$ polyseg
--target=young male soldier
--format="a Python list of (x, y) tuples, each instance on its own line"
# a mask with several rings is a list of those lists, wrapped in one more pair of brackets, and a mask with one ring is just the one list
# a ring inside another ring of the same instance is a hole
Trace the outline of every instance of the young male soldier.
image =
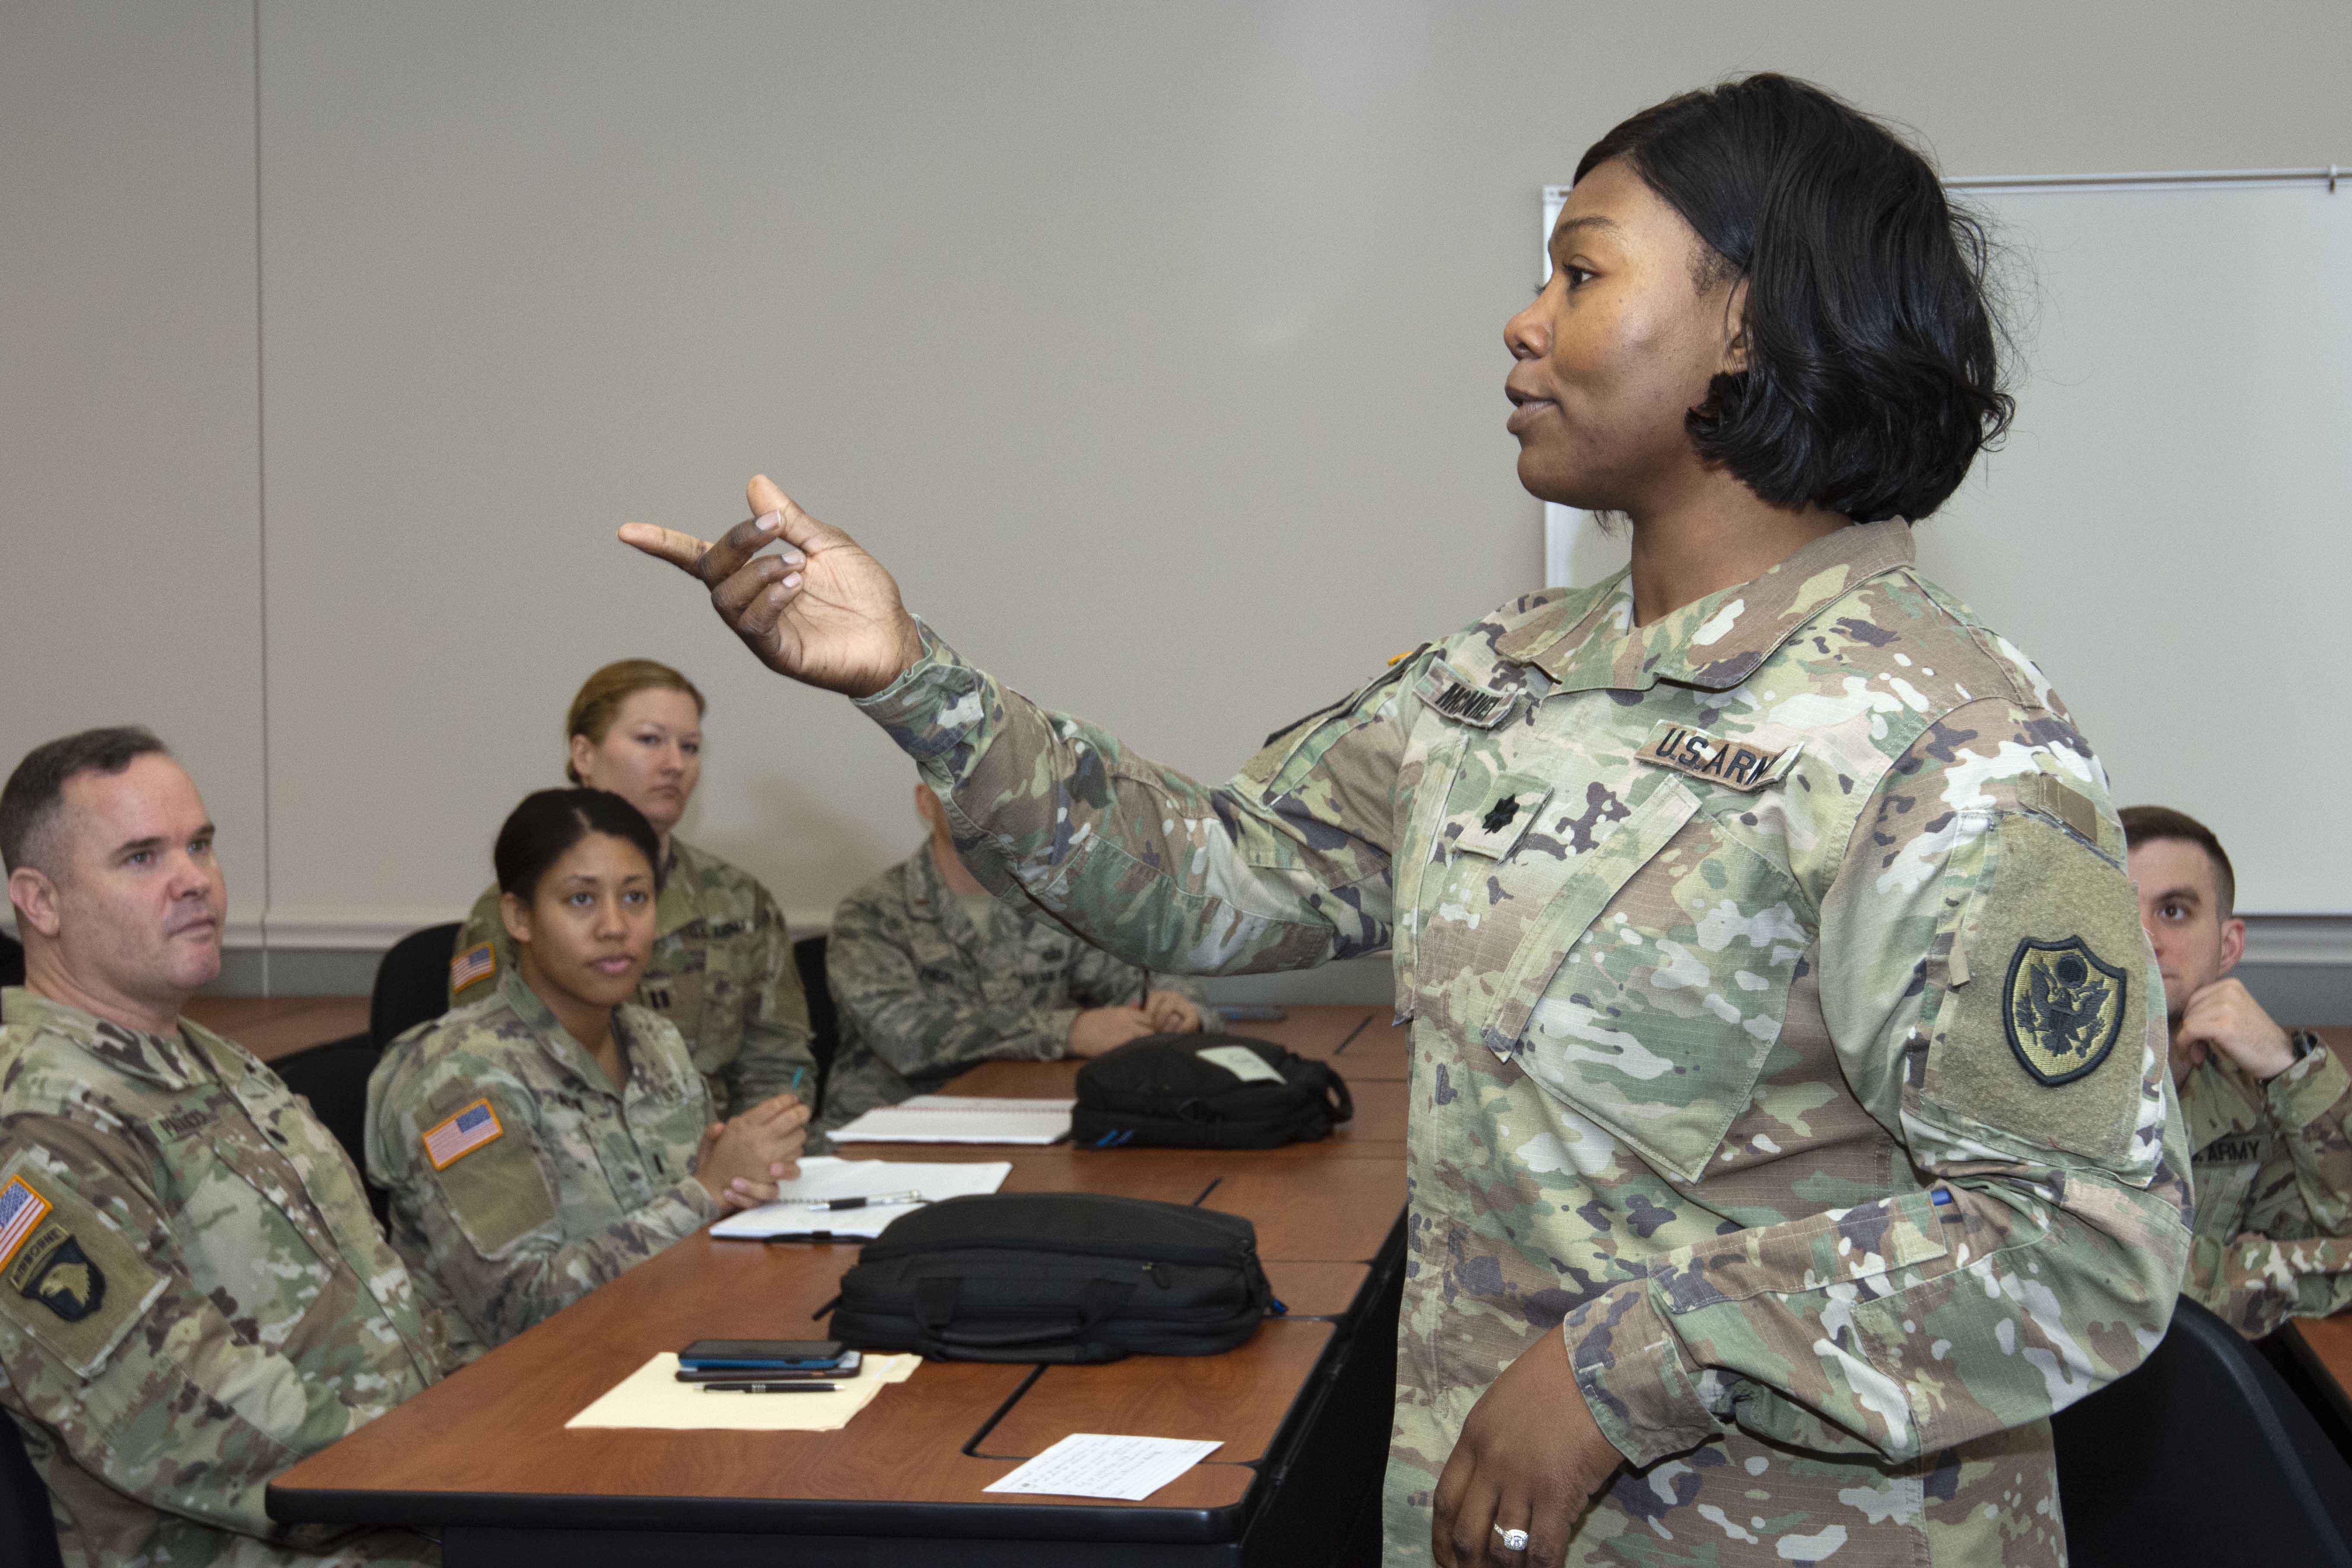
[(913, 798), (930, 832), (923, 848), (854, 892), (837, 910), (826, 948), (827, 980), (841, 1017), (842, 1041), (824, 1094), (824, 1125), (833, 1128), (875, 1107), (905, 1100), (982, 1060), (1090, 1058), (1153, 1032), (1189, 1032), (1202, 1027), (1199, 984), (1176, 977), (1154, 977), (1093, 947), (1057, 925), (992, 899), (956, 856), (941, 808), (928, 785), (917, 784)]
[(2269, 1333), (2288, 1317), (2328, 1315), (2352, 1304), (2352, 1074), (2314, 1034), (2280, 1027), (2231, 973), (2242, 954), (2245, 927), (2233, 914), (2234, 872), (2216, 837), (2198, 821), (2168, 808), (2141, 805), (2120, 812), (2144, 922), (2162, 971), (2172, 1037), (2171, 1062), (2193, 1152), (2196, 1237), (2184, 1291), (2253, 1338)]
[(186, 999), (218, 973), (226, 899), (205, 806), (188, 775), (147, 731), (106, 728), (56, 740), (27, 753), (0, 791), (0, 850), (26, 953), (26, 986), (0, 995), (0, 1395), (46, 1485), (68, 1567), (437, 1563), (438, 1548), (411, 1533), (278, 1525), (264, 1513), (264, 1488), (276, 1474), (424, 1390), (454, 1362), (442, 1313), (419, 1290), (374, 1224), (359, 1176), (338, 1142), (266, 1067), (236, 1045), (179, 1016)]

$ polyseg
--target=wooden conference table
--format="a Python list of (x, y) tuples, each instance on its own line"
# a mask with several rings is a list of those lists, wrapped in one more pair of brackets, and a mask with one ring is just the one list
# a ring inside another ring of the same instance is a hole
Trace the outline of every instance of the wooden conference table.
[[(1296, 1006), (1285, 1021), (1240, 1028), (1335, 1065), (1354, 1094), (1355, 1119), (1327, 1141), (1267, 1151), (850, 1145), (852, 1157), (1011, 1161), (1005, 1191), (1087, 1191), (1203, 1205), (1250, 1217), (1275, 1295), (1289, 1308), (1238, 1350), (1208, 1358), (1136, 1357), (1097, 1367), (928, 1362), (835, 1433), (565, 1429), (565, 1422), (649, 1358), (698, 1338), (823, 1338), (816, 1310), (829, 1301), (857, 1246), (727, 1242), (698, 1233), (482, 1358), (408, 1404), (281, 1475), (269, 1488), (268, 1510), (282, 1521), (406, 1523), (442, 1535), (448, 1568), (754, 1563), (1169, 1564), (1322, 1564), (1376, 1535), (1379, 1479), (1388, 1436), (1405, 1191), (1406, 1037), (1380, 1007)], [(1076, 1431), (1222, 1439), (1220, 1449), (1141, 1504), (990, 1493), (982, 1489), (1062, 1437)], [(1067, 1095), (1076, 1063), (987, 1063), (947, 1086), (958, 1094)]]

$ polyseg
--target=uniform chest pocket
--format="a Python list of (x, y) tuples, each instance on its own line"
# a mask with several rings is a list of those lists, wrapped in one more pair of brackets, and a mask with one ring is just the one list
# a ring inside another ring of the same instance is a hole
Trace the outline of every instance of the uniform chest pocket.
[(185, 1173), (173, 1227), (179, 1241), (182, 1263), (195, 1287), (234, 1321), (248, 1325), (257, 1341), (278, 1351), (296, 1340), (331, 1268), (341, 1260), (300, 1186), (280, 1158), (235, 1134), (217, 1131), (208, 1142), (191, 1142), (173, 1163)]
[(1525, 958), (1517, 994), (1533, 996), (1518, 1035), (1488, 1045), (1509, 1049), (1538, 1087), (1622, 1139), (1654, 1166), (1685, 1181), (1697, 1181), (1732, 1121), (1748, 1107), (1765, 1060), (1780, 1036), (1791, 984), (1811, 940), (1793, 882), (1786, 872), (1706, 818), (1685, 818), (1667, 831), (1633, 835), (1610, 868), (1614, 885), (1575, 889)]
[(637, 1000), (669, 1021), (684, 1038), (698, 1065), (703, 1065), (704, 1014), (708, 1004), (710, 976), (707, 973), (707, 953), (698, 945), (667, 940), (657, 946), (637, 992)]

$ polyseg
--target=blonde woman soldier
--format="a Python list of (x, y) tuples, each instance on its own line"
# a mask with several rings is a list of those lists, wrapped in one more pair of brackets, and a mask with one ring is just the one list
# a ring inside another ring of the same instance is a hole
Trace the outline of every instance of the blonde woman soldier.
[[(652, 659), (631, 658), (606, 665), (586, 679), (569, 708), (567, 775), (573, 784), (616, 793), (638, 809), (656, 834), (663, 880), (651, 952), (635, 998), (678, 1029), (721, 1117), (736, 1115), (781, 1093), (813, 1103), (817, 1087), (807, 1009), (785, 921), (767, 890), (750, 874), (672, 836), (699, 781), (704, 698), (683, 673)], [(500, 889), (493, 885), (478, 898), (457, 940), (448, 991), (452, 1007), (492, 996), (514, 959), (499, 910)]]

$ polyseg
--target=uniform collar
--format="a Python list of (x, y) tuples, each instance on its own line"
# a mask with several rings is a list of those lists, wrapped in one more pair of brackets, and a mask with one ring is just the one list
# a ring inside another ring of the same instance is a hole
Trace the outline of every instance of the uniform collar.
[(656, 941), (661, 940), (705, 917), (699, 900), (702, 880), (700, 873), (704, 857), (673, 836), (669, 842), (661, 890), (656, 905)]
[(664, 1080), (664, 1067), (654, 1058), (644, 1029), (634, 1026), (628, 1016), (641, 1010), (625, 1004), (614, 1010), (613, 1026), (621, 1047), (629, 1083), (616, 1087), (581, 1043), (570, 1035), (547, 1004), (520, 977), (518, 966), (510, 966), (499, 974), (500, 997), (540, 1042), (542, 1051), (562, 1069), (588, 1087), (610, 1097), (625, 1098), (627, 1086), (641, 1082), (658, 1090)]
[(2258, 1131), (2267, 1119), (2263, 1089), (2210, 1053), (2178, 1087), (2191, 1155), (2222, 1137)]
[(1738, 686), (1823, 610), (1862, 583), (1910, 564), (1914, 558), (1909, 525), (1898, 519), (1845, 527), (1809, 543), (1755, 579), (1696, 600), (1641, 628), (1633, 626), (1629, 573), (1621, 573), (1588, 595), (1571, 595), (1504, 635), (1495, 646), (1503, 659), (1539, 667), (1567, 691), (1599, 689), (1646, 690), (1661, 680), (1719, 691)]
[(178, 1091), (215, 1079), (231, 1086), (243, 1078), (251, 1058), (241, 1047), (192, 1021), (181, 1018), (177, 1035), (166, 1037), (132, 1029), (19, 986), (0, 991), (0, 1024), (63, 1037), (120, 1073)]
[[(911, 907), (940, 925), (962, 924), (969, 927), (976, 937), (987, 934), (980, 926), (971, 921), (962, 899), (949, 886), (939, 866), (933, 842), (929, 837), (907, 863), (909, 868), (908, 900)], [(988, 902), (992, 906), (996, 901), (992, 896)]]

